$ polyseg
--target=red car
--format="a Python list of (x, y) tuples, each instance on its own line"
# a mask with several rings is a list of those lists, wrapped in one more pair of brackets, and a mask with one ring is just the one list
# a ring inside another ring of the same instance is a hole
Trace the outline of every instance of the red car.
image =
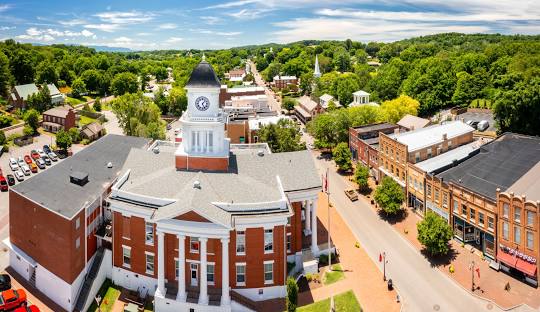
[(25, 155), (24, 158), (25, 161), (29, 166), (32, 162), (32, 160), (30, 156), (29, 155)]
[(31, 153), (31, 158), (34, 160), (40, 159), (41, 158), (39, 154), (36, 150), (32, 150)]
[(3, 291), (0, 295), (0, 311), (8, 311), (16, 308), (26, 303), (26, 299), (27, 300), (25, 291), (21, 289), (17, 290), (10, 289), (10, 290)]
[(8, 189), (8, 183), (6, 179), (3, 175), (0, 174), (0, 190), (3, 191), (7, 191)]
[(40, 312), (40, 309), (35, 305), (31, 305), (29, 306), (22, 306), (13, 311), (15, 312)]

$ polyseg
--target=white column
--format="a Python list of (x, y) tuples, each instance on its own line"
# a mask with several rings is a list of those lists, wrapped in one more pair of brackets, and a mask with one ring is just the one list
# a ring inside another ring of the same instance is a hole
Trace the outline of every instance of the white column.
[(165, 266), (164, 255), (164, 233), (160, 231), (157, 232), (158, 238), (158, 291), (164, 298), (165, 294), (164, 275)]
[(207, 287), (207, 238), (199, 238), (200, 244), (200, 288), (199, 299), (198, 303), (201, 304), (207, 305), (209, 301)]
[(186, 289), (185, 276), (185, 235), (177, 235), (178, 241), (179, 239), (178, 252), (178, 287), (177, 300), (180, 301), (185, 302), (187, 297), (185, 287)]
[(221, 239), (222, 249), (222, 287), (221, 306), (230, 305), (229, 282), (229, 240), (230, 239), (226, 238)]
[(318, 252), (317, 237), (317, 201), (318, 200), (314, 199), (311, 204), (313, 209), (311, 216), (312, 229), (311, 240), (311, 249), (314, 254)]
[(311, 201), (308, 200), (304, 202), (306, 203), (305, 207), (305, 233), (308, 234), (311, 232)]

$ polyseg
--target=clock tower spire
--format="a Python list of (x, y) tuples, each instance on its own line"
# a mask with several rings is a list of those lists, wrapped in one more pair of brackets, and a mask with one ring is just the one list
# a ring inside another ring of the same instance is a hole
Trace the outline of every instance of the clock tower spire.
[(176, 161), (176, 168), (180, 170), (196, 170), (219, 171), (227, 171), (229, 162), (229, 151), (230, 139), (225, 137), (224, 116), (222, 111), (219, 106), (219, 94), (221, 86), (219, 81), (211, 65), (203, 59), (194, 69), (186, 86), (188, 102), (188, 107), (180, 119), (183, 138), (175, 153)]

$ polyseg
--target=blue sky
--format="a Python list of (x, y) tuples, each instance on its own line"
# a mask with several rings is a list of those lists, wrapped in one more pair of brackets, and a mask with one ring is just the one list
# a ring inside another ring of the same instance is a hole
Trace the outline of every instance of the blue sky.
[(507, 0), (382, 0), (375, 1), (357, 0), (330, 1), (326, 0), (245, 0), (219, 1), (203, 0), (105, 1), (101, 0), (71, 1), (43, 0), (39, 1), (23, 0), (0, 0), (0, 39), (13, 38), (19, 41), (46, 44), (57, 43), (114, 46), (131, 48), (135, 50), (203, 48), (210, 49), (274, 42), (283, 43), (306, 39), (332, 39), (343, 40), (349, 38), (363, 42), (376, 41), (392, 41), (415, 36), (445, 32), (523, 34), (540, 34), (540, 0), (507, 1)]

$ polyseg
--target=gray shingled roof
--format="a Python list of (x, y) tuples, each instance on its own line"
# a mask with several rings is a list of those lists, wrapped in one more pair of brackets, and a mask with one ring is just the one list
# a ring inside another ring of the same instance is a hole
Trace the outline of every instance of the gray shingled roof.
[(472, 157), (460, 163), (456, 166), (437, 175), (447, 181), (451, 181), (457, 185), (461, 185), (478, 193), (492, 199), (496, 199), (496, 189), (500, 188), (502, 192), (506, 190), (511, 186), (540, 161), (540, 137), (535, 137), (511, 133), (507, 133), (491, 142), (486, 144), (479, 149), (479, 153)]
[(31, 84), (19, 85), (14, 87), (17, 93), (23, 100), (27, 100), (28, 96), (29, 96), (35, 93), (39, 92), (39, 91), (36, 85), (32, 83)]
[[(104, 185), (110, 183), (115, 180), (131, 148), (142, 148), (148, 143), (148, 139), (143, 138), (115, 135), (109, 134), (96, 141), (81, 151), (38, 174), (11, 188), (12, 190), (53, 211), (69, 219), (73, 218), (81, 208), (97, 199), (104, 190)], [(70, 182), (70, 174), (76, 171), (87, 172), (89, 181), (83, 187)], [(113, 163), (113, 168), (106, 168), (109, 162)]]
[[(154, 215), (155, 219), (172, 218), (190, 210), (199, 211), (201, 215), (208, 216), (212, 219), (225, 224), (230, 223), (231, 215), (236, 213), (241, 214), (264, 211), (269, 212), (284, 212), (279, 208), (272, 205), (252, 205), (246, 210), (239, 212), (231, 212), (216, 206), (212, 202), (230, 203), (234, 204), (272, 202), (279, 201), (281, 197), (277, 176), (278, 176), (285, 192), (317, 188), (321, 188), (321, 181), (316, 171), (312, 157), (308, 151), (270, 154), (259, 156), (255, 153), (231, 154), (230, 169), (227, 173), (220, 172), (176, 171), (174, 152), (166, 150), (160, 151), (159, 155), (150, 151), (133, 148), (129, 154), (122, 171), (130, 171), (128, 180), (119, 188), (123, 191), (153, 197), (174, 199), (175, 203), (158, 208)], [(193, 186), (195, 181), (200, 182), (200, 189)], [(110, 198), (114, 200), (124, 200), (121, 198)]]
[(221, 85), (214, 70), (210, 64), (205, 61), (201, 61), (195, 68), (191, 74), (190, 78), (185, 87), (216, 87), (221, 88)]

